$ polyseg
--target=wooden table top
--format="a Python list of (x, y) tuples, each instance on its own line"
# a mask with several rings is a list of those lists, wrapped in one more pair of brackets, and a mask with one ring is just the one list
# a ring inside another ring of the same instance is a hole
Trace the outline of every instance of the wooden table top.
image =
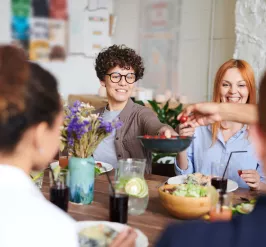
[[(149, 174), (145, 176), (149, 189), (149, 202), (148, 207), (145, 213), (139, 216), (128, 216), (128, 225), (139, 229), (148, 237), (150, 246), (153, 246), (163, 230), (170, 222), (184, 222), (171, 216), (163, 207), (160, 202), (158, 194), (158, 187), (167, 180), (167, 177)], [(77, 221), (95, 220), (102, 221), (109, 221), (109, 206), (108, 185), (108, 181), (105, 175), (101, 175), (96, 178), (95, 183), (94, 202), (89, 205), (78, 205), (69, 203), (68, 213)], [(246, 189), (239, 189), (233, 193), (233, 204), (242, 203), (241, 197), (249, 199), (254, 199), (257, 195), (257, 193)], [(49, 190), (48, 177), (45, 176), (42, 190), (45, 197), (49, 200)]]

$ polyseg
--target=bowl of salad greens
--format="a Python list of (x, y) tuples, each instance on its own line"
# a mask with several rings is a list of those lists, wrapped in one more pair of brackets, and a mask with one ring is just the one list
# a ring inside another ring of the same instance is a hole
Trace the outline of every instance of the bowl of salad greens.
[(180, 219), (195, 219), (200, 217), (209, 212), (211, 205), (211, 199), (209, 195), (209, 188), (205, 186), (196, 185), (192, 184), (178, 184), (176, 185), (173, 184), (169, 185), (163, 185), (158, 189), (159, 193), (160, 200), (162, 204), (170, 214)]

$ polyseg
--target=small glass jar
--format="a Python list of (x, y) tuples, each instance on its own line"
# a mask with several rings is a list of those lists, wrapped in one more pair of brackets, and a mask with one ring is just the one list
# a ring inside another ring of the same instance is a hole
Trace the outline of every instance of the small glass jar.
[(232, 201), (231, 194), (226, 193), (222, 193), (222, 191), (220, 190), (218, 190), (219, 195), (219, 199), (216, 204), (211, 207), (210, 214), (210, 221), (227, 221), (231, 220), (232, 216), (231, 201)]

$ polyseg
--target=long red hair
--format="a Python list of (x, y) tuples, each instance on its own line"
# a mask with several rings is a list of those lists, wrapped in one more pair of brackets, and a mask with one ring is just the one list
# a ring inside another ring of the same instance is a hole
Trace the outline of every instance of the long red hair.
[[(221, 102), (220, 92), (220, 88), (222, 81), (223, 78), (227, 70), (231, 69), (232, 68), (237, 68), (241, 74), (246, 83), (249, 92), (249, 96), (247, 102), (247, 104), (256, 104), (256, 88), (255, 81), (254, 72), (252, 68), (246, 61), (242, 60), (230, 59), (230, 60), (224, 63), (217, 71), (214, 83), (213, 98), (213, 102)], [(222, 127), (220, 122), (217, 122), (212, 125), (212, 141), (213, 145), (216, 142), (217, 138), (218, 130)]]

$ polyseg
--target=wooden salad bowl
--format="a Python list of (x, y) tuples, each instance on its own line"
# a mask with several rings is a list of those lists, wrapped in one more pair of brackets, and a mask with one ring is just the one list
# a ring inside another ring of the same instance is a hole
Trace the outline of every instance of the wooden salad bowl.
[(172, 195), (168, 193), (163, 191), (165, 189), (171, 189), (176, 186), (179, 186), (177, 185), (172, 184), (170, 185), (164, 185), (162, 186), (158, 189), (159, 195), (160, 200), (162, 204), (170, 214), (180, 219), (195, 219), (200, 217), (204, 215), (210, 211), (211, 205), (211, 201), (209, 196), (205, 197), (196, 198), (194, 197), (188, 197)]

